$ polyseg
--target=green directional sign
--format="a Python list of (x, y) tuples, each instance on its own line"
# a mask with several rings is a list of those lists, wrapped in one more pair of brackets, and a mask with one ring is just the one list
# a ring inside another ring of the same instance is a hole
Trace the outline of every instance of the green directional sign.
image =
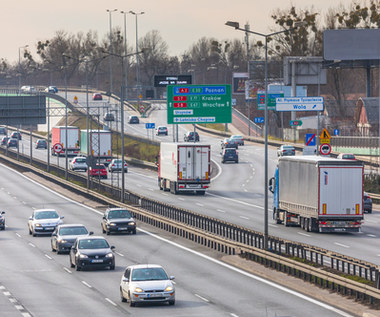
[(231, 96), (231, 85), (167, 85), (167, 124), (182, 124), (205, 123), (232, 123)]
[(302, 126), (302, 121), (300, 120), (291, 120), (290, 122), (290, 126)]
[[(276, 110), (276, 98), (279, 98), (284, 96), (284, 94), (282, 93), (268, 93), (267, 96), (268, 100), (267, 107), (268, 110)], [(258, 110), (265, 110), (265, 92), (258, 92), (257, 97), (258, 106)]]

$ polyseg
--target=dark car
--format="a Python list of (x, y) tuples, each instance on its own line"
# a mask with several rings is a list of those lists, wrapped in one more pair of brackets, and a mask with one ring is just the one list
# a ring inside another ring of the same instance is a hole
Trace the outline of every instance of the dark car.
[(101, 223), (102, 232), (107, 234), (119, 232), (128, 232), (136, 234), (136, 223), (130, 211), (123, 208), (110, 208), (106, 210)]
[(238, 163), (238, 154), (236, 149), (234, 148), (225, 148), (222, 153), (222, 163), (224, 163), (228, 161), (232, 161), (236, 163)]
[(54, 93), (58, 93), (58, 88), (55, 86), (47, 86), (49, 87), (45, 88), (45, 92)]
[(106, 114), (105, 112), (104, 118), (103, 116), (104, 121), (115, 121), (115, 118), (113, 113), (109, 112), (107, 112)]
[(10, 138), (7, 143), (7, 146), (8, 148), (12, 147), (16, 147), (17, 149), (18, 145), (18, 141), (19, 143), (18, 139)]
[(129, 116), (129, 124), (139, 124), (139, 118), (137, 116), (133, 115), (131, 116)]
[(22, 139), (22, 136), (20, 132), (14, 131), (13, 133), (12, 131), (11, 138), (12, 138), (20, 140)]
[(103, 100), (102, 95), (99, 93), (94, 93), (92, 97), (93, 100)]
[(52, 234), (51, 239), (51, 247), (53, 252), (57, 251), (57, 255), (63, 252), (69, 252), (75, 241), (79, 237), (88, 236), (93, 234), (93, 232), (89, 232), (84, 225), (80, 224), (63, 224), (56, 227)]
[(3, 211), (1, 211), (0, 214), (0, 230), (5, 230), (5, 215), (4, 217), (5, 212)]
[(7, 135), (7, 131), (5, 127), (0, 127), (0, 135)]
[(3, 136), (5, 137), (2, 137), (0, 144), (5, 146), (5, 144), (6, 146), (9, 139), (9, 137), (7, 136)]
[(105, 165), (103, 164), (97, 164), (94, 166), (90, 166), (89, 169), (88, 167), (89, 175), (93, 177), (98, 177), (102, 178), (107, 179), (107, 170)]
[(221, 147), (222, 149), (227, 148), (233, 148), (238, 149), (238, 145), (240, 145), (236, 141), (230, 138), (225, 138), (221, 143)]
[(281, 145), (277, 151), (277, 155), (278, 157), (283, 156), (294, 156), (295, 154), (295, 150), (294, 146), (290, 145)]
[(40, 148), (47, 149), (47, 141), (44, 139), (38, 139), (36, 142), (35, 148), (38, 149)]
[(194, 137), (196, 142), (200, 140), (199, 135), (197, 132), (192, 131), (188, 131), (184, 136), (184, 140), (185, 142), (189, 142), (194, 141)]
[(368, 194), (369, 193), (364, 192), (363, 195), (363, 207), (364, 211), (369, 212), (367, 213), (372, 213), (372, 200)]
[(88, 267), (102, 268), (109, 267), (111, 271), (115, 269), (115, 257), (113, 252), (114, 246), (110, 246), (105, 238), (98, 236), (90, 236), (88, 237), (78, 237), (70, 250), (70, 264), (71, 268), (75, 267), (77, 271), (81, 270)]

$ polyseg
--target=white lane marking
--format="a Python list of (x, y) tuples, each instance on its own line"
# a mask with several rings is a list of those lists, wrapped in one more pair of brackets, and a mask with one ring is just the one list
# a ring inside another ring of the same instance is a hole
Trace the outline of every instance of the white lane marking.
[(197, 294), (194, 294), (195, 296), (206, 302), (209, 302), (209, 300)]
[(250, 167), (253, 168), (253, 164), (250, 164)]
[(153, 192), (155, 190), (153, 188), (149, 188), (147, 189)]
[(345, 248), (349, 248), (351, 247), (337, 242), (334, 242), (334, 244)]
[(17, 197), (15, 196), (13, 196), (13, 199), (17, 199)]
[(278, 228), (278, 226), (273, 224), (269, 224), (267, 225), (274, 228)]
[(247, 183), (251, 180), (247, 179), (246, 182)]
[(25, 317), (30, 317), (32, 316), (28, 313), (22, 313), (22, 316)]
[(105, 300), (114, 306), (117, 306), (117, 304), (116, 304), (111, 300), (109, 298), (105, 298)]
[(17, 233), (16, 234), (17, 237), (21, 238), (21, 235)]
[(89, 288), (92, 288), (92, 286), (86, 282), (85, 281), (81, 281), (83, 284)]
[(245, 184), (242, 184), (242, 187), (245, 187)]
[(244, 192), (248, 192), (248, 190), (246, 189), (244, 189)]
[(201, 207), (205, 206), (203, 205), (205, 204), (197, 203), (195, 204)]
[(124, 257), (124, 255), (120, 253), (115, 251), (116, 254), (122, 257)]
[[(223, 199), (244, 205), (261, 209), (264, 209), (264, 207), (252, 204), (242, 201), (230, 198), (225, 197), (218, 195), (206, 192), (206, 194), (210, 195), (211, 196)], [(268, 210), (269, 212), (269, 209)]]
[(253, 177), (252, 174), (249, 178), (250, 179), (254, 178)]
[(22, 310), (25, 308), (21, 305), (14, 305), (14, 307), (18, 310)]
[(2, 285), (0, 285), (0, 290), (2, 290), (6, 288)]
[(50, 255), (45, 254), (45, 257), (51, 260), (52, 260), (52, 257), (48, 256)]
[(309, 237), (312, 235), (308, 234), (307, 234), (303, 232), (297, 232), (298, 234)]
[(218, 169), (218, 173), (215, 177), (211, 178), (211, 182), (212, 182), (218, 178), (222, 173), (222, 169), (221, 165), (216, 162), (215, 160), (211, 159), (211, 161), (215, 163), (216, 166), (217, 164)]
[(246, 220), (249, 220), (249, 218), (244, 216), (240, 216), (238, 217)]
[(161, 193), (162, 195), (167, 196), (169, 195), (166, 193)]
[(6, 291), (2, 293), (6, 296), (11, 296), (11, 293), (7, 291)]
[(32, 207), (33, 210), (36, 210), (36, 207)]
[(31, 243), (27, 243), (32, 247), (35, 248), (35, 245)]
[(11, 303), (15, 303), (18, 301), (14, 298), (9, 298), (9, 300)]
[(372, 234), (367, 234), (368, 237), (374, 237), (375, 239), (376, 235)]
[(178, 200), (185, 201), (185, 199), (180, 197), (178, 197)]
[(27, 203), (24, 201), (22, 201), (22, 204), (26, 205)]
[(217, 211), (222, 213), (226, 213), (227, 212), (221, 209), (217, 209)]
[(72, 270), (71, 272), (68, 268), (64, 267), (63, 268), (67, 273), (72, 274)]
[(239, 316), (233, 313), (231, 313), (229, 314), (233, 317), (239, 317)]
[(142, 185), (141, 184), (137, 184), (138, 187), (142, 187)]

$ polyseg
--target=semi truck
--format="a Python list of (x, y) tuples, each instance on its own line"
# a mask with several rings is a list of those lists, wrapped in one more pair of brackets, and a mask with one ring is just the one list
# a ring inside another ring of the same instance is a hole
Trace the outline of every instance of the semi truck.
[(273, 201), (273, 219), (278, 224), (282, 223), (286, 226), (298, 226), (309, 232), (359, 232), (363, 218), (363, 165), (360, 161), (313, 156), (280, 157), (274, 177), (269, 180), (269, 190), (274, 194)]
[(174, 194), (185, 192), (192, 192), (203, 196), (210, 184), (210, 166), (211, 149), (210, 145), (182, 143), (166, 143), (162, 142), (160, 146), (159, 165), (158, 185), (161, 190), (168, 191)]
[[(88, 160), (92, 159), (93, 162), (87, 161), (91, 164), (88, 165), (100, 164), (104, 164), (108, 166), (112, 159), (112, 132), (109, 130), (89, 130), (87, 134), (87, 130), (81, 130), (81, 134), (80, 153), (83, 155), (88, 157)], [(89, 136), (89, 146), (87, 146), (87, 135)]]
[[(79, 154), (80, 147), (79, 144), (79, 131), (80, 131), (78, 127), (70, 126), (57, 126), (52, 128), (52, 149), (51, 151), (52, 155), (66, 155), (66, 150), (68, 156), (75, 156)], [(58, 153), (54, 151), (54, 147), (56, 144), (60, 144), (62, 148), (62, 152)], [(67, 134), (67, 145), (66, 142), (66, 132)]]

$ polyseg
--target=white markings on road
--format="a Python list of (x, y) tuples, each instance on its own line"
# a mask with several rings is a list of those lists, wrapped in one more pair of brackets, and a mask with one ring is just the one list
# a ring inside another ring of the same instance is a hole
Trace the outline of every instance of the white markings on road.
[(205, 204), (197, 203), (195, 204), (201, 207), (205, 206), (203, 205)]
[(245, 184), (242, 184), (242, 187), (245, 187)]
[(217, 209), (217, 211), (222, 213), (226, 213), (227, 212), (221, 209)]
[(2, 293), (6, 296), (11, 296), (11, 293), (7, 291), (6, 291)]
[(147, 189), (153, 192), (155, 190), (153, 188), (149, 188)]
[(142, 185), (141, 184), (137, 184), (137, 187), (142, 187)]
[(296, 232), (300, 235), (304, 235), (303, 236), (309, 237), (312, 235), (308, 234), (307, 234), (303, 232)]
[(117, 304), (113, 302), (113, 301), (108, 298), (105, 298), (105, 300), (114, 306), (117, 306)]
[(238, 217), (246, 220), (249, 220), (249, 218), (244, 216), (240, 216)]
[(233, 317), (239, 317), (239, 316), (233, 313), (231, 313), (229, 314)]
[(206, 302), (209, 302), (209, 300), (197, 294), (194, 294), (195, 296)]
[(115, 251), (116, 254), (122, 257), (124, 257), (124, 255), (120, 253)]
[(65, 267), (62, 268), (67, 272), (67, 273), (72, 274), (72, 271)]
[(253, 168), (253, 164), (250, 164), (250, 167)]
[(17, 199), (17, 197), (15, 196), (13, 196), (13, 199)]
[(248, 190), (246, 189), (244, 189), (244, 192), (248, 192)]
[(92, 286), (86, 282), (85, 281), (81, 281), (83, 284), (89, 288), (92, 288)]
[(31, 316), (19, 301), (8, 291), (6, 289), (3, 285), (0, 285), (0, 289), (6, 291), (3, 291), (3, 293), (14, 306), (21, 314), (23, 316), (27, 317), (31, 317)]
[(28, 313), (22, 313), (22, 316), (25, 317), (30, 317), (33, 316)]
[(21, 238), (21, 235), (18, 233), (16, 233), (16, 236), (20, 238)]
[(32, 247), (35, 248), (35, 245), (31, 243), (27, 243)]
[(165, 196), (170, 196), (166, 193), (160, 193)]
[(33, 210), (36, 210), (36, 207), (32, 207)]
[(25, 308), (21, 305), (14, 305), (17, 310), (22, 310)]
[(372, 234), (367, 234), (368, 237), (372, 237), (376, 238), (376, 235)]
[(273, 224), (269, 224), (267, 225), (274, 228), (278, 228), (278, 226)]
[(180, 197), (178, 197), (178, 200), (185, 201), (185, 199)]
[(246, 182), (247, 183), (251, 180), (247, 179)]
[(6, 288), (2, 285), (0, 285), (0, 290), (4, 290)]
[(351, 247), (337, 242), (334, 242), (334, 244), (345, 248), (349, 248)]
[(9, 298), (9, 300), (11, 303), (15, 303), (18, 301), (14, 298)]
[(206, 193), (210, 196), (216, 197), (222, 199), (235, 202), (240, 204), (257, 208), (262, 209), (264, 209), (264, 207), (252, 204), (242, 201), (235, 199), (229, 198), (222, 196), (210, 193)]
[(24, 201), (22, 201), (22, 204), (26, 205), (27, 203)]
[(52, 257), (48, 256), (50, 255), (45, 254), (45, 257), (51, 260), (52, 260)]

